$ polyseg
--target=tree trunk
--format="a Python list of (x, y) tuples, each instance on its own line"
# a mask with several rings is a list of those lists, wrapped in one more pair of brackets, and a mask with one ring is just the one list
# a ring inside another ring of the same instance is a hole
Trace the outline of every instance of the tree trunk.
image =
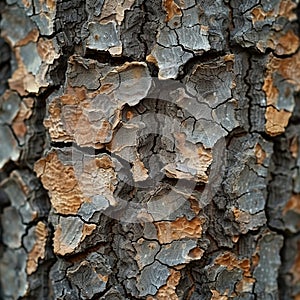
[(0, 67), (0, 206), (1, 226), (0, 269), (1, 299), (148, 299), (269, 299), (300, 300), (300, 62), (297, 0), (214, 0), (85, 0), (8, 0), (0, 3), (1, 14)]

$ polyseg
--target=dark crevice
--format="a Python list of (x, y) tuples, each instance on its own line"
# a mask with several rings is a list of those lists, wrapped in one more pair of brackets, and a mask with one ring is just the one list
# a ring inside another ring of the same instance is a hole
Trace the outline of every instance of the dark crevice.
[(269, 180), (267, 188), (268, 193), (265, 211), (266, 213), (268, 226), (270, 229), (284, 237), (284, 243), (280, 252), (281, 264), (277, 280), (280, 298), (286, 300), (292, 299), (295, 295), (292, 278), (291, 269), (293, 262), (295, 265), (295, 250), (290, 246), (293, 246), (293, 239), (297, 240), (297, 236), (299, 236), (299, 226), (296, 232), (290, 230), (289, 218), (285, 218), (284, 209), (289, 199), (294, 191), (294, 183), (291, 179), (292, 170), (296, 171), (299, 167), (297, 164), (296, 159), (292, 156), (289, 148), (291, 139), (294, 134), (298, 133), (296, 136), (299, 144), (300, 120), (300, 98), (297, 93), (295, 96), (295, 106), (291, 117), (284, 133), (270, 139), (273, 143), (273, 152), (271, 160), (272, 164), (269, 168)]
[[(8, 80), (11, 76), (12, 72), (11, 60), (12, 56), (12, 50), (9, 46), (7, 42), (1, 37), (0, 38), (0, 96), (3, 94), (8, 87)], [(6, 6), (5, 1), (0, 1), (0, 23), (2, 19), (1, 13), (4, 12)], [(1, 33), (1, 28), (0, 26), (0, 35)]]
[(252, 70), (252, 64), (251, 57), (249, 54), (248, 59), (248, 64), (249, 64), (248, 68), (246, 72), (245, 79), (244, 81), (247, 87), (246, 94), (245, 94), (248, 99), (248, 118), (249, 132), (252, 132), (252, 114), (253, 100), (251, 96), (251, 84), (250, 73)]
[(9, 177), (9, 174), (14, 170), (18, 168), (18, 166), (17, 162), (11, 161), (12, 160), (8, 161), (2, 168), (1, 171), (6, 174), (6, 177)]
[[(0, 96), (3, 94), (8, 87), (8, 80), (11, 76), (12, 71), (11, 68), (11, 61), (10, 63), (11, 57), (11, 50), (9, 46), (4, 40), (3, 38), (0, 38)], [(0, 11), (1, 9), (1, 4), (0, 6)], [(1, 22), (1, 18), (0, 16), (0, 20)]]
[(96, 156), (101, 154), (105, 154), (112, 155), (112, 153), (108, 150), (105, 148), (98, 149), (93, 147), (88, 147), (80, 146), (77, 144), (73, 142), (51, 142), (50, 144), (52, 148), (63, 149), (71, 149), (73, 148), (85, 154), (91, 155), (92, 156)]
[(124, 56), (123, 55), (119, 57), (112, 56), (108, 51), (100, 51), (89, 49), (88, 48), (85, 52), (84, 58), (96, 60), (100, 63), (109, 64), (107, 65), (114, 66), (119, 66), (127, 62), (132, 62), (133, 60), (133, 58)]
[(76, 253), (63, 256), (66, 261), (71, 263), (73, 264), (77, 262), (81, 262), (83, 260), (90, 254), (98, 251), (108, 245), (110, 241), (105, 241), (107, 242), (99, 242), (93, 246), (87, 247), (83, 251)]
[(186, 62), (181, 69), (180, 73), (177, 79), (178, 80), (182, 80), (186, 75), (191, 74), (192, 71), (197, 64), (207, 63), (211, 63), (212, 61), (217, 60), (222, 56), (229, 54), (224, 51), (219, 51), (212, 50), (204, 52), (202, 55), (195, 55)]
[(54, 86), (63, 86), (63, 85), (65, 81), (67, 68), (68, 66), (68, 60), (71, 53), (67, 54), (63, 54), (57, 59), (56, 59), (51, 67), (49, 74)]

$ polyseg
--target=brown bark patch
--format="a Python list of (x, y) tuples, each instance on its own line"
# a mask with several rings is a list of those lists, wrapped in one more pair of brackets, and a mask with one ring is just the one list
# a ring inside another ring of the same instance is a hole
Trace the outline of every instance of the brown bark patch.
[[(271, 136), (275, 136), (284, 132), (290, 118), (292, 109), (292, 105), (291, 104), (285, 108), (283, 103), (278, 103), (280, 98), (291, 97), (292, 94), (300, 90), (300, 54), (299, 52), (292, 56), (287, 58), (278, 58), (271, 55), (267, 65), (267, 69), (263, 87), (262, 88), (266, 95), (267, 104), (268, 106), (265, 113), (265, 117), (267, 121), (265, 125), (266, 132)], [(294, 33), (290, 33), (289, 36), (292, 37)], [(291, 41), (286, 44), (294, 43)]]
[(66, 245), (63, 243), (62, 242), (62, 229), (60, 223), (56, 228), (53, 239), (53, 247), (54, 253), (64, 255), (68, 253), (72, 253), (74, 249), (74, 248), (68, 245)]
[(228, 270), (232, 270), (235, 268), (241, 269), (243, 272), (245, 277), (246, 276), (251, 276), (250, 269), (251, 266), (249, 258), (240, 260), (232, 253), (230, 252), (226, 252), (220, 255), (215, 259), (215, 263), (219, 265), (226, 266), (226, 267)]
[(295, 91), (300, 91), (300, 53), (297, 53), (291, 57), (281, 59), (271, 55), (270, 59), (267, 65), (267, 70), (265, 80), (263, 87), (267, 97), (267, 103), (268, 105), (272, 104), (276, 105), (278, 96), (278, 87), (276, 87), (274, 81), (274, 76), (276, 72), (281, 75), (284, 80), (294, 86)]
[(252, 266), (255, 268), (259, 263), (260, 258), (258, 253), (255, 253), (252, 257)]
[(246, 292), (251, 293), (253, 289), (253, 285), (256, 280), (253, 278), (247, 277), (243, 277), (243, 279), (239, 282), (237, 283), (235, 291), (237, 292), (237, 294), (245, 293)]
[(111, 20), (116, 20), (119, 25), (123, 22), (125, 14), (125, 11), (130, 9), (134, 3), (134, 0), (126, 0), (122, 1), (110, 0), (106, 0), (102, 8), (101, 13), (100, 20), (101, 18), (101, 23), (105, 23)]
[(163, 0), (163, 5), (167, 15), (166, 18), (166, 22), (169, 22), (173, 17), (177, 15), (177, 16), (181, 16), (182, 15), (181, 8), (173, 1), (175, 0)]
[(13, 122), (12, 127), (14, 132), (16, 136), (19, 140), (24, 138), (27, 132), (27, 127), (25, 121), (29, 119), (32, 114), (32, 110), (34, 102), (35, 101), (31, 98), (26, 98), (26, 102), (25, 99), (21, 102), (20, 109), (16, 117)]
[(189, 199), (190, 205), (193, 212), (197, 215), (198, 215), (201, 209), (199, 205), (199, 204), (198, 200), (191, 196)]
[(249, 213), (248, 213), (237, 208), (233, 208), (233, 212), (235, 220), (242, 223), (248, 223), (250, 218)]
[(300, 194), (293, 194), (287, 203), (283, 211), (283, 214), (285, 214), (289, 211), (293, 211), (297, 213), (298, 214), (300, 214)]
[(300, 90), (300, 68), (299, 70), (300, 62), (300, 53), (298, 53), (293, 56), (288, 58), (283, 59), (277, 58), (273, 58), (268, 65), (268, 69), (269, 67), (272, 72), (272, 68), (275, 72), (276, 69), (282, 76), (282, 77), (292, 84), (296, 86), (297, 91)]
[(299, 47), (299, 39), (297, 35), (291, 30), (289, 30), (286, 34), (281, 36), (278, 40), (279, 41), (274, 42), (275, 44), (274, 50), (275, 48), (275, 53), (279, 55), (287, 55), (295, 53)]
[(150, 54), (146, 57), (146, 61), (150, 63), (152, 63), (157, 66), (158, 66), (158, 62), (156, 58), (151, 54)]
[(27, 45), (30, 42), (37, 42), (39, 35), (39, 31), (35, 28), (31, 30), (27, 35), (28, 36), (26, 36), (15, 44), (16, 47), (19, 47)]
[(25, 96), (29, 94), (27, 93), (38, 93), (39, 89), (39, 87), (36, 82), (34, 76), (30, 73), (28, 73), (22, 60), (20, 53), (20, 49), (16, 47), (15, 54), (15, 55), (17, 63), (17, 67), (13, 74), (12, 73), (12, 77), (8, 80), (10, 89), (13, 90), (17, 91), (20, 95), (21, 96)]
[(96, 162), (96, 166), (99, 168), (106, 169), (112, 168), (114, 167), (113, 163), (110, 158), (106, 155), (105, 155), (101, 157), (97, 157), (95, 160)]
[(37, 270), (38, 264), (39, 259), (44, 259), (45, 255), (45, 248), (48, 235), (48, 231), (46, 225), (42, 222), (38, 222), (35, 229), (35, 236), (36, 240), (34, 245), (31, 251), (29, 252), (27, 262), (26, 270), (28, 275), (32, 274), (33, 273)]
[(37, 44), (37, 51), (42, 60), (48, 64), (52, 64), (56, 58), (57, 59), (59, 56), (60, 55), (56, 53), (53, 42), (52, 40), (48, 40), (43, 38), (40, 38)]
[(267, 18), (273, 16), (274, 16), (274, 11), (265, 11), (260, 7), (256, 7), (251, 11), (252, 17), (252, 23), (254, 24), (259, 21), (263, 21)]
[(31, 5), (28, 0), (22, 0), (22, 2), (25, 8), (29, 8)]
[(234, 269), (235, 268), (239, 269), (243, 271), (243, 277), (237, 284), (235, 290), (238, 294), (245, 292), (252, 292), (253, 286), (255, 280), (251, 275), (251, 263), (250, 259), (246, 258), (242, 259), (238, 259), (233, 253), (229, 252), (225, 252), (217, 257), (214, 262), (219, 265), (226, 266), (226, 268), (230, 271)]
[(54, 11), (56, 8), (56, 1), (54, 0), (46, 0), (46, 4), (49, 9), (50, 10)]
[(76, 141), (77, 144), (83, 146), (89, 146), (91, 145), (96, 148), (101, 148), (103, 147), (102, 143), (106, 142), (111, 134), (111, 124), (105, 119), (92, 122), (87, 115), (89, 102), (86, 98), (86, 90), (83, 88), (69, 88), (66, 94), (53, 100), (49, 105), (49, 117), (44, 122), (45, 127), (49, 129), (49, 132), (53, 140), (62, 141)]
[(259, 143), (257, 143), (255, 147), (255, 151), (256, 161), (259, 165), (262, 165), (266, 157), (266, 153), (263, 149)]
[(203, 256), (204, 252), (204, 250), (200, 249), (202, 248), (197, 247), (193, 249), (189, 252), (188, 256), (192, 258), (194, 260), (198, 260)]
[(216, 290), (211, 290), (212, 294), (211, 300), (228, 300), (228, 296), (226, 295), (222, 295)]
[(94, 224), (84, 224), (83, 227), (81, 239), (81, 242), (85, 240), (84, 239), (88, 236), (91, 235), (96, 228), (96, 225)]
[(286, 127), (292, 114), (293, 113), (283, 110), (284, 109), (278, 110), (270, 105), (266, 110), (265, 116), (267, 123), (266, 121), (265, 128), (267, 133), (271, 136), (275, 136), (280, 134), (284, 132)]
[(56, 152), (52, 152), (45, 157), (39, 160), (35, 165), (34, 169), (38, 176), (41, 180), (44, 186), (49, 192), (52, 205), (57, 213), (68, 215), (69, 214), (76, 214), (82, 203), (88, 200), (88, 199), (84, 197), (78, 184), (73, 167), (65, 165), (60, 161)]
[(167, 281), (166, 285), (162, 286), (158, 291), (155, 297), (156, 298), (150, 297), (148, 297), (147, 300), (177, 300), (179, 299), (176, 293), (176, 287), (179, 283), (181, 276), (180, 272), (172, 269), (170, 269), (170, 275)]
[(185, 238), (200, 238), (202, 234), (202, 226), (205, 220), (196, 217), (189, 221), (186, 217), (181, 217), (172, 222), (160, 222), (154, 223), (157, 229), (157, 233), (159, 242), (163, 244), (165, 243), (169, 243), (175, 240), (179, 240)]
[(133, 162), (133, 166), (131, 169), (133, 176), (133, 180), (136, 182), (143, 181), (147, 179), (148, 179), (148, 171), (145, 167), (143, 163), (143, 162), (138, 159), (137, 159)]
[(198, 146), (186, 141), (186, 136), (182, 133), (176, 133), (175, 136), (177, 149), (179, 150), (180, 160), (185, 161), (187, 167), (195, 171), (196, 175), (181, 171), (177, 166), (176, 163), (171, 163), (165, 166), (166, 174), (169, 178), (185, 179), (189, 180), (193, 180), (201, 182), (207, 183), (209, 178), (207, 172), (213, 160), (212, 153), (211, 149), (205, 149), (202, 145)]
[(280, 2), (279, 11), (279, 16), (285, 17), (286, 18), (290, 21), (293, 21), (297, 19), (297, 14), (296, 16), (295, 9), (297, 8), (297, 4), (294, 2), (290, 0), (284, 0)]
[(299, 284), (300, 282), (300, 243), (299, 241), (297, 246), (298, 250), (298, 255), (297, 255), (294, 263), (291, 269), (291, 272), (293, 276), (293, 278), (292, 280), (294, 285)]
[(289, 20), (290, 21), (292, 21), (297, 19), (297, 15), (296, 15), (294, 10), (296, 9), (297, 5), (296, 3), (290, 0), (282, 0), (279, 5), (279, 6), (274, 7), (273, 9), (269, 11), (265, 11), (259, 6), (255, 7), (251, 12), (252, 16), (252, 23), (255, 24), (256, 22), (263, 21), (268, 18), (272, 18), (277, 17), (275, 18), (283, 17)]
[(274, 87), (272, 75), (271, 73), (268, 73), (267, 77), (265, 79), (264, 84), (262, 88), (266, 95), (267, 100), (267, 104), (276, 105), (278, 99), (279, 93), (278, 89), (275, 85)]

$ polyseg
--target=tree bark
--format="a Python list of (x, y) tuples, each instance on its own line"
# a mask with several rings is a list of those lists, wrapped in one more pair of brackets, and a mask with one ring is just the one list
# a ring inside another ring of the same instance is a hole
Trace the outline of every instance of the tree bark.
[(214, 0), (85, 0), (5, 0), (0, 2), (1, 19), (0, 62), (0, 214), (1, 221), (0, 252), (0, 299), (15, 299), (159, 299), (269, 299), (300, 300), (300, 97), (299, 6), (297, 0)]

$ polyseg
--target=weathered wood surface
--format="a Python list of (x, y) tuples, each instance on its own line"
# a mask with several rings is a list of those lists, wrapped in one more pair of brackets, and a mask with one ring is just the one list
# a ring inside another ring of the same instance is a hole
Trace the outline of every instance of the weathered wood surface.
[(215, 0), (91, 0), (87, 1), (73, 0), (7, 0), (1, 1), (0, 76), (0, 298), (5, 300), (24, 299), (159, 299), (250, 299), (271, 299), (300, 300), (300, 96), (299, 0)]

